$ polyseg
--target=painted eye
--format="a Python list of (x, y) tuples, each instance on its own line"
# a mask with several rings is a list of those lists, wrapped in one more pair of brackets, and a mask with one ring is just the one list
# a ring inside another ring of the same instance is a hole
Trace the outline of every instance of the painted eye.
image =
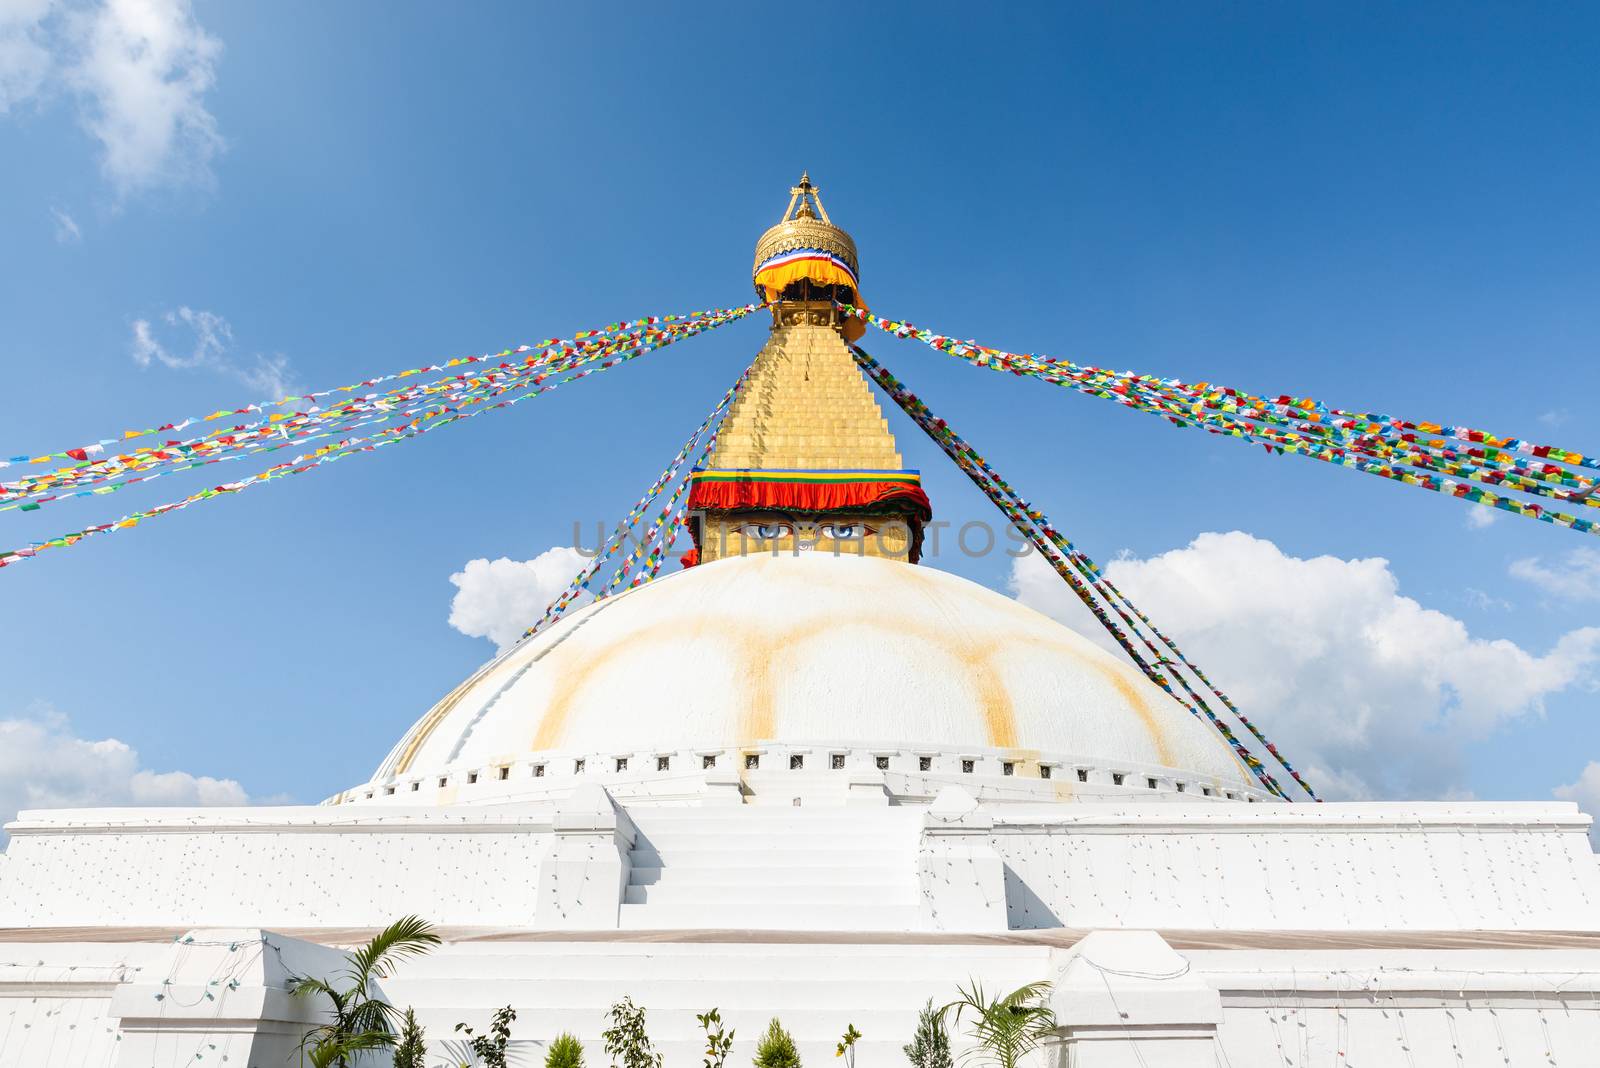
[(818, 528), (819, 537), (841, 541), (859, 539), (865, 536), (875, 533), (874, 529), (861, 523), (843, 522), (826, 523)]
[(746, 537), (758, 540), (774, 540), (788, 535), (792, 532), (787, 524), (777, 523), (752, 523), (743, 525), (741, 531)]

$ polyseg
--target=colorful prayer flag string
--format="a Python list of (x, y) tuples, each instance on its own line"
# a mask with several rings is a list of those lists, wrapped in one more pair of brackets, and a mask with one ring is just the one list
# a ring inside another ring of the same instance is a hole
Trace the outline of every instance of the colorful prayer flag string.
[[(482, 413), (509, 407), (690, 336), (740, 319), (761, 305), (752, 304), (710, 317), (627, 338), (624, 349), (609, 344), (592, 350), (586, 349), (498, 385), (487, 393), (470, 397), (458, 404), (434, 403), (415, 413), (404, 423), (372, 435), (347, 437), (240, 480), (199, 491), (184, 498), (128, 515), (113, 523), (99, 524), (20, 549), (0, 552), (0, 568), (31, 557), (47, 549), (69, 546), (91, 536), (133, 528), (144, 520), (186, 508), (203, 500), (241, 491), (278, 478), (302, 473), (349, 456), (370, 452)], [(488, 404), (491, 397), (502, 398)]]
[(1271, 400), (1229, 388), (1080, 365), (1064, 360), (990, 348), (877, 316), (862, 308), (840, 305), (840, 311), (897, 337), (914, 339), (980, 367), (1031, 377), (1164, 418), (1173, 424), (1259, 444), (1278, 454), (1293, 453), (1582, 532), (1600, 535), (1600, 523), (1506, 496), (1484, 487), (1515, 491), (1583, 508), (1600, 508), (1600, 479), (1576, 469), (1600, 469), (1600, 457), (1472, 429), (1331, 408), (1308, 398), (1281, 396)]
[[(15, 509), (30, 511), (56, 500), (108, 493), (137, 482), (318, 438), (335, 437), (372, 422), (401, 422), (418, 409), (434, 404), (473, 403), (475, 397), (499, 392), (505, 383), (556, 373), (578, 358), (622, 351), (642, 341), (679, 334), (731, 314), (734, 308), (715, 311), (648, 318), (580, 332), (570, 339), (549, 339), (536, 346), (524, 345), (492, 355), (460, 358), (443, 364), (368, 380), (364, 384), (409, 378), (434, 370), (495, 360), (499, 363), (427, 382), (410, 382), (394, 389), (345, 398), (326, 406), (310, 405), (304, 410), (266, 414), (259, 404), (212, 414), (205, 420), (236, 412), (253, 412), (258, 416), (228, 427), (216, 427), (199, 436), (106, 454), (102, 443), (35, 458), (34, 463), (62, 456), (78, 461), (68, 466), (0, 483), (0, 511)], [(278, 402), (325, 397), (358, 387), (343, 387)], [(179, 429), (204, 420), (190, 419), (161, 429)]]
[[(1208, 720), (1267, 790), (1280, 798), (1289, 799), (1281, 786), (1183, 675), (1186, 668), (1241, 721), (1313, 799), (1317, 795), (1254, 724), (1248, 722), (1225, 696), (1101, 573), (1099, 567), (1049, 522), (1049, 518), (1022, 498), (974, 449), (885, 368), (862, 349), (851, 346), (858, 364), (935, 442), (1033, 544), (1141, 671), (1155, 684), (1194, 715)], [(1169, 668), (1189, 698), (1177, 694), (1162, 667)], [(1150, 652), (1148, 658), (1135, 647), (1134, 638)], [(1108, 605), (1121, 625), (1105, 610)]]

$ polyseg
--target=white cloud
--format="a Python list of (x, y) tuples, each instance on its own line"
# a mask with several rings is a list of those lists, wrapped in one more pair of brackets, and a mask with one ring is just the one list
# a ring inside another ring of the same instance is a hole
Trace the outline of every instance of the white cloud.
[(82, 236), (80, 227), (70, 214), (58, 207), (51, 207), (50, 212), (56, 227), (55, 236), (58, 243), (67, 244), (79, 242)]
[(193, 335), (193, 346), (187, 354), (171, 349), (157, 337), (151, 321), (142, 319), (133, 321), (131, 355), (142, 369), (157, 364), (174, 369), (205, 369), (234, 378), (259, 393), (265, 399), (275, 400), (299, 392), (288, 359), (280, 354), (269, 357), (261, 354), (242, 360), (233, 354), (233, 331), (230, 323), (220, 315), (183, 306), (159, 317), (169, 329), (187, 328)]
[(1560, 562), (1547, 565), (1542, 558), (1525, 558), (1514, 561), (1508, 569), (1512, 576), (1531, 583), (1547, 593), (1565, 599), (1579, 601), (1600, 600), (1600, 550), (1586, 547), (1581, 547), (1567, 553)]
[(1536, 417), (1540, 423), (1550, 427), (1558, 427), (1566, 423), (1569, 417), (1568, 411), (1564, 409), (1547, 410)]
[(167, 183), (209, 183), (211, 161), (224, 145), (214, 118), (204, 105), (204, 97), (215, 81), (215, 65), (223, 46), (196, 23), (188, 0), (105, 0), (103, 4), (73, 13), (67, 24), (79, 57), (67, 78), (81, 96), (83, 125), (101, 143), (103, 172), (123, 195)]
[[(452, 599), (449, 624), (465, 635), (490, 639), (502, 650), (515, 643), (525, 630), (542, 617), (549, 604), (564, 591), (575, 575), (588, 563), (588, 559), (572, 547), (553, 547), (530, 560), (516, 561), (504, 557), (491, 561), (483, 557), (469, 561), (462, 570), (449, 577), (458, 590)], [(580, 604), (589, 598), (584, 594)]]
[(20, 103), (62, 87), (75, 97), (82, 127), (99, 142), (102, 171), (121, 197), (167, 184), (210, 184), (212, 162), (224, 146), (215, 118), (205, 106), (205, 96), (213, 86), (222, 44), (196, 23), (188, 0), (0, 0), (0, 115)]
[(93, 740), (76, 736), (66, 716), (45, 705), (37, 705), (18, 718), (0, 719), (0, 823), (11, 820), (20, 809), (126, 805), (242, 805), (250, 802), (243, 787), (235, 780), (193, 775), (182, 771), (157, 772), (142, 767), (138, 752), (116, 738)]
[[(1238, 703), (1325, 796), (1353, 798), (1459, 795), (1465, 779), (1463, 746), (1520, 717), (1541, 714), (1543, 699), (1574, 686), (1594, 686), (1600, 669), (1600, 626), (1572, 630), (1541, 656), (1506, 640), (1474, 637), (1461, 621), (1398, 593), (1398, 580), (1385, 559), (1298, 558), (1284, 554), (1270, 541), (1235, 532), (1202, 534), (1187, 547), (1145, 559), (1123, 558), (1108, 564), (1107, 575)], [(1012, 588), (1018, 598), (1108, 645), (1110, 640), (1043, 561), (1032, 554), (1013, 565)]]
[(1483, 529), (1495, 523), (1501, 514), (1498, 510), (1482, 505), (1474, 505), (1469, 507), (1465, 515), (1465, 521), (1467, 528), (1475, 530)]
[(0, 115), (7, 113), (13, 106), (30, 99), (40, 92), (52, 68), (52, 59), (47, 40), (45, 22), (51, 11), (53, 0), (0, 0)]
[(1481, 610), (1495, 610), (1510, 611), (1513, 607), (1509, 601), (1491, 596), (1485, 591), (1472, 587), (1468, 587), (1463, 590), (1463, 598), (1471, 607)]
[[(1557, 799), (1576, 802), (1582, 811), (1600, 820), (1600, 807), (1600, 762), (1591, 761), (1585, 767), (1577, 780), (1573, 783), (1556, 787), (1552, 792)], [(1590, 839), (1600, 846), (1600, 823), (1591, 826)]]

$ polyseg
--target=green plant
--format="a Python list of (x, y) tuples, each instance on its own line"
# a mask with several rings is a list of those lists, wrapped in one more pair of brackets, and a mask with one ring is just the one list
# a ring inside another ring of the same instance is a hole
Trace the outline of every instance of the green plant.
[(975, 981), (968, 987), (958, 987), (959, 998), (940, 1009), (941, 1018), (953, 1010), (956, 1022), (969, 1015), (972, 1025), (968, 1033), (976, 1043), (963, 1054), (963, 1062), (971, 1060), (1004, 1068), (1015, 1068), (1056, 1026), (1053, 1013), (1043, 998), (1050, 985), (1047, 981), (1028, 984), (999, 998), (989, 999), (980, 985)]
[(426, 1046), (424, 1029), (417, 1023), (413, 1009), (408, 1007), (403, 1014), (400, 1031), (393, 1058), (393, 1068), (425, 1068)]
[(569, 1033), (562, 1033), (553, 1040), (548, 1047), (545, 1062), (545, 1068), (584, 1068), (583, 1046), (577, 1038)]
[(719, 1010), (714, 1007), (705, 1014), (696, 1014), (696, 1019), (705, 1031), (707, 1046), (704, 1062), (704, 1068), (722, 1068), (733, 1043), (734, 1031), (723, 1029)]
[(854, 1068), (855, 1062), (855, 1047), (857, 1040), (863, 1036), (854, 1028), (853, 1023), (850, 1023), (837, 1046), (836, 1051), (836, 1056), (845, 1058), (847, 1068)]
[(801, 1063), (798, 1051), (791, 1035), (783, 1029), (778, 1019), (774, 1018), (769, 1022), (769, 1027), (758, 1042), (753, 1064), (758, 1068), (800, 1068)]
[(952, 1068), (949, 1037), (941, 1011), (934, 1008), (930, 998), (919, 1014), (918, 1023), (912, 1042), (902, 1048), (914, 1068)]
[(469, 1037), (468, 1047), (485, 1068), (507, 1068), (507, 1049), (511, 1024), (516, 1018), (516, 1011), (509, 1005), (494, 1011), (488, 1033), (475, 1035), (473, 1028), (463, 1023), (458, 1023), (454, 1029)]
[(396, 1044), (392, 1026), (393, 1007), (373, 997), (371, 987), (375, 980), (388, 977), (393, 964), (405, 957), (424, 953), (441, 942), (429, 923), (415, 916), (406, 916), (390, 925), (349, 956), (349, 967), (332, 981), (302, 975), (291, 978), (290, 993), (297, 997), (325, 996), (331, 1004), (332, 1020), (310, 1030), (302, 1039), (299, 1048), (303, 1060), (309, 1059), (313, 1068), (350, 1068), (352, 1058), (361, 1053), (388, 1048)]
[(662, 1068), (662, 1055), (654, 1050), (645, 1028), (645, 1010), (632, 1004), (631, 997), (627, 997), (613, 1005), (608, 1014), (614, 1026), (602, 1032), (606, 1053), (611, 1057), (613, 1068)]

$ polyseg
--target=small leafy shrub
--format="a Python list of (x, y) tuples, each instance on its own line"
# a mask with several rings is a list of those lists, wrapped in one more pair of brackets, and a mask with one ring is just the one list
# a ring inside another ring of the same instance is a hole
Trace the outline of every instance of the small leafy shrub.
[(475, 1034), (474, 1029), (463, 1023), (457, 1023), (455, 1030), (468, 1036), (468, 1046), (484, 1068), (507, 1068), (507, 1049), (511, 1024), (516, 1018), (516, 1011), (508, 1005), (494, 1012), (488, 1034)]
[(950, 1048), (948, 1031), (945, 1025), (942, 1012), (934, 1008), (930, 999), (920, 1013), (917, 1028), (911, 1043), (903, 1047), (905, 1053), (913, 1068), (952, 1068), (953, 1064)]
[(577, 1038), (569, 1033), (563, 1033), (555, 1038), (548, 1047), (545, 1062), (545, 1068), (584, 1068), (584, 1059), (583, 1046)]
[(400, 1032), (393, 1056), (393, 1068), (425, 1068), (426, 1048), (424, 1029), (417, 1023), (414, 1012), (411, 1008), (407, 1008), (403, 1014)]
[(707, 1045), (704, 1062), (704, 1068), (724, 1068), (724, 1064), (733, 1043), (734, 1031), (724, 1030), (719, 1010), (714, 1007), (706, 1013), (696, 1015), (696, 1019), (705, 1031)]
[(854, 1028), (853, 1023), (849, 1023), (836, 1049), (836, 1057), (843, 1057), (846, 1062), (847, 1068), (855, 1068), (855, 1043), (863, 1036)]
[(758, 1042), (753, 1064), (758, 1068), (801, 1068), (801, 1061), (792, 1036), (781, 1025), (779, 1019), (774, 1018), (769, 1022), (769, 1027)]
[(630, 996), (612, 1005), (608, 1014), (613, 1026), (602, 1032), (605, 1050), (612, 1061), (613, 1068), (662, 1068), (662, 1055), (655, 1051), (646, 1031), (644, 1009), (634, 1005)]

